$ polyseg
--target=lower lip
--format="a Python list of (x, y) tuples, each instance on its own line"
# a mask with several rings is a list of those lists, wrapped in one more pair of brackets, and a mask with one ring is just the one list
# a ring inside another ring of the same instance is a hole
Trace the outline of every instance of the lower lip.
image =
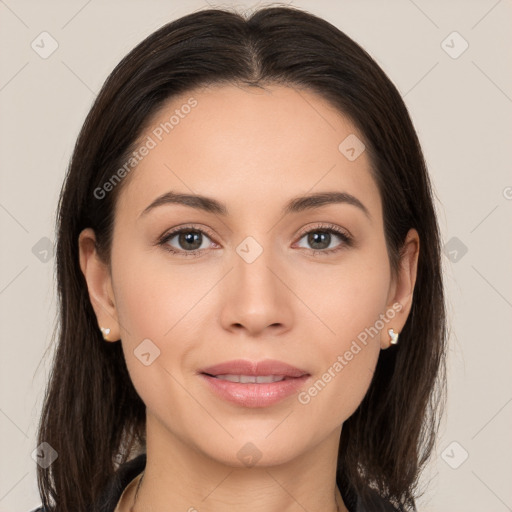
[(305, 375), (301, 377), (292, 378), (272, 383), (236, 383), (224, 380), (204, 374), (199, 374), (209, 386), (212, 391), (220, 397), (228, 401), (244, 407), (260, 408), (272, 405), (298, 392), (311, 375)]

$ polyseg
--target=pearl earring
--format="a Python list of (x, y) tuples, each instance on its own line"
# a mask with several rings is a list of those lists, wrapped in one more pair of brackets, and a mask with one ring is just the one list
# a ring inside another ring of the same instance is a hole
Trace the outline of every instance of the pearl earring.
[(107, 337), (110, 333), (110, 328), (99, 327), (102, 332), (104, 340), (107, 340)]
[(397, 333), (396, 333), (392, 328), (388, 330), (388, 333), (391, 338), (390, 343), (395, 345), (396, 344), (398, 343), (398, 338), (399, 334)]

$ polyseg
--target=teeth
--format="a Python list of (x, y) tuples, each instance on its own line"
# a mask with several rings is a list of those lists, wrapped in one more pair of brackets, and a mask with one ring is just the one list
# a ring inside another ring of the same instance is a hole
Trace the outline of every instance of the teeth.
[(237, 383), (271, 383), (281, 381), (285, 379), (285, 376), (278, 376), (274, 375), (264, 376), (257, 376), (237, 375), (228, 374), (224, 375), (219, 375), (215, 377), (219, 379)]

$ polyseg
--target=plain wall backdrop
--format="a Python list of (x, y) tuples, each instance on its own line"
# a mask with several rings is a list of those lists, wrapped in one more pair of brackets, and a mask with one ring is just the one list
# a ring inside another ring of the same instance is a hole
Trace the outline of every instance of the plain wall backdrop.
[[(434, 457), (421, 480), (428, 490), (418, 502), (420, 512), (487, 511), (500, 512), (512, 509), (512, 271), (512, 187), (511, 158), (512, 135), (511, 0), (428, 0), (358, 1), (297, 0), (290, 3), (327, 19), (364, 47), (381, 66), (402, 94), (417, 129), (433, 182), (444, 247), (444, 269), (450, 329), (448, 371), (448, 403)], [(1, 354), (0, 361), (0, 512), (27, 512), (40, 504), (36, 481), (36, 465), (31, 455), (36, 447), (36, 431), (53, 348), (42, 358), (50, 342), (56, 314), (53, 243), (55, 214), (59, 192), (78, 132), (104, 80), (121, 58), (150, 33), (169, 21), (196, 10), (211, 7), (247, 9), (272, 2), (138, 1), (61, 0), (55, 1), (0, 0), (0, 223), (2, 235), (0, 269)]]

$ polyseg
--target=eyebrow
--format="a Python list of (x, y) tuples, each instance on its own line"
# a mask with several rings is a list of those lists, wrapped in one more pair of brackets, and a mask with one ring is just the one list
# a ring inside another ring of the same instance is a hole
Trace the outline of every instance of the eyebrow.
[[(371, 222), (372, 218), (368, 210), (361, 201), (351, 194), (344, 192), (320, 192), (304, 196), (300, 196), (293, 198), (287, 202), (282, 211), (283, 215), (286, 215), (315, 209), (330, 204), (348, 204), (356, 207), (364, 213)], [(184, 194), (171, 191), (158, 197), (140, 213), (139, 218), (144, 216), (152, 210), (163, 205), (176, 204), (183, 205), (217, 215), (225, 216), (230, 215), (226, 205), (212, 198), (200, 195)]]

